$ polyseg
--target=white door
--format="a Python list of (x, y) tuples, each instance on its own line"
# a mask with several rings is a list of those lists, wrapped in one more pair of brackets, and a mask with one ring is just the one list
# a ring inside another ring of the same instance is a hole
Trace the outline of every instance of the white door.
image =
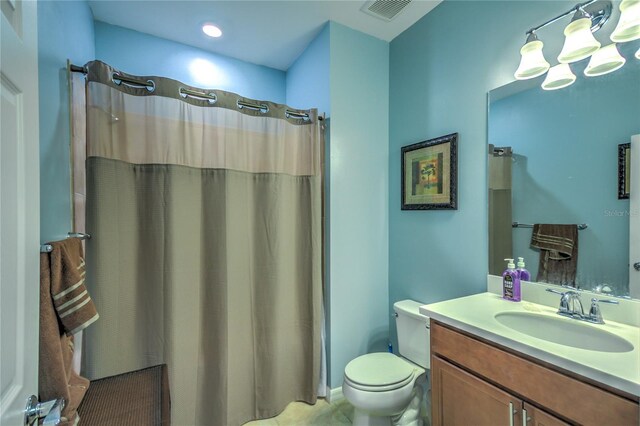
[(0, 0), (1, 9), (0, 110), (0, 332), (0, 424), (4, 426), (23, 425), (27, 397), (38, 394), (39, 264), (39, 168), (37, 28), (37, 5), (35, 1), (9, 0)]
[(631, 137), (630, 195), (630, 213), (629, 217), (630, 229), (630, 248), (629, 252), (630, 258), (629, 282), (630, 294), (632, 298), (640, 299), (640, 135), (635, 135)]

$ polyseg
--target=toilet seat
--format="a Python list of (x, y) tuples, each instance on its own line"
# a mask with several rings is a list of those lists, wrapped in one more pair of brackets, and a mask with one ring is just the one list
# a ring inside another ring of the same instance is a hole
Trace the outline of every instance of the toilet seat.
[(414, 380), (416, 373), (416, 367), (412, 364), (401, 358), (391, 353), (382, 352), (363, 355), (351, 361), (345, 368), (344, 380), (352, 387), (363, 391), (374, 392), (383, 392), (398, 389), (405, 386)]

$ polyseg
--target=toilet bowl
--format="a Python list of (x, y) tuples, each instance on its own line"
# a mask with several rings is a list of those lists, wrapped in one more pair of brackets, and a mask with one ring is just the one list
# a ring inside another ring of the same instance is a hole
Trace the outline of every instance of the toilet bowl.
[(418, 308), (421, 303), (409, 300), (394, 303), (400, 356), (385, 352), (367, 354), (356, 358), (347, 364), (344, 374), (342, 390), (345, 397), (355, 408), (353, 423), (356, 426), (396, 425), (401, 426), (422, 426), (420, 411), (423, 391), (421, 386), (426, 380), (426, 370), (429, 366), (429, 339), (428, 318), (419, 313)]

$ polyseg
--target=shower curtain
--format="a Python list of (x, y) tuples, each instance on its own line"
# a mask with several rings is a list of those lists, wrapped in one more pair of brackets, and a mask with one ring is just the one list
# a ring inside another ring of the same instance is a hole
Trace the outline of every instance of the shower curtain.
[(98, 61), (87, 64), (87, 230), (93, 237), (88, 249), (89, 284), (101, 317), (86, 338), (85, 372), (93, 379), (164, 363), (169, 366), (173, 425), (231, 425), (276, 415), (292, 400), (315, 403), (321, 354), (322, 281), (321, 130), (316, 110), (307, 110), (305, 118), (281, 104), (244, 99), (232, 93), (195, 88), (167, 78), (131, 76), (117, 71)]

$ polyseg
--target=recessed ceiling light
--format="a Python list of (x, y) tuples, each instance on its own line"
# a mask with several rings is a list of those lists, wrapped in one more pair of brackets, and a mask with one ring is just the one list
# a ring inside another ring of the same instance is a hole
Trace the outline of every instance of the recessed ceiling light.
[(216, 38), (220, 37), (222, 35), (222, 31), (216, 26), (212, 24), (204, 24), (202, 27), (203, 32), (207, 35), (211, 37)]

